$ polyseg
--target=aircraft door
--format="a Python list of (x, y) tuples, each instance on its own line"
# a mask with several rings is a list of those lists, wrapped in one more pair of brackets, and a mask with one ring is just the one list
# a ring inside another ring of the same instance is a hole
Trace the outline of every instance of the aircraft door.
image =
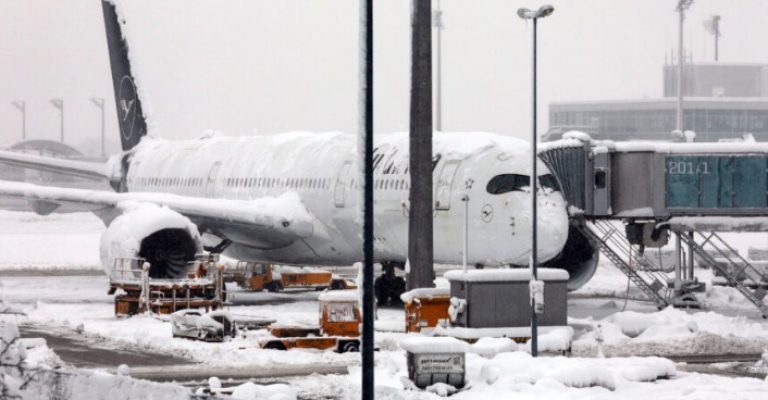
[(438, 177), (438, 180), (435, 189), (435, 206), (436, 210), (450, 210), (452, 186), (456, 172), (460, 164), (460, 160), (447, 160), (444, 164)]
[(352, 165), (352, 161), (345, 161), (343, 165), (340, 170), (335, 183), (334, 190), (334, 200), (335, 206), (340, 208), (345, 206), (345, 194), (346, 184)]
[(213, 164), (210, 170), (206, 181), (205, 192), (205, 197), (209, 198), (213, 198), (215, 194), (216, 185), (218, 174), (220, 168), (222, 163), (218, 161)]

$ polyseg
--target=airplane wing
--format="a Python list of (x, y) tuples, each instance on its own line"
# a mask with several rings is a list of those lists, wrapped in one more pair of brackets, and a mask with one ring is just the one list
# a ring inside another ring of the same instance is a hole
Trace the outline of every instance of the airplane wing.
[(31, 203), (33, 210), (41, 214), (49, 214), (65, 203), (88, 207), (93, 211), (114, 211), (119, 213), (136, 203), (150, 203), (169, 208), (187, 217), (199, 226), (227, 239), (238, 239), (227, 235), (247, 236), (251, 242), (256, 241), (265, 247), (280, 247), (310, 235), (313, 231), (313, 219), (296, 193), (287, 193), (275, 198), (265, 198), (250, 200), (209, 199), (163, 193), (141, 192), (119, 193), (115, 192), (43, 186), (18, 182), (0, 181), (0, 197), (26, 199)]
[(115, 170), (114, 166), (120, 163), (101, 163), (82, 161), (55, 158), (0, 150), (0, 163), (49, 172), (99, 180), (104, 179), (112, 181), (120, 181), (120, 169)]

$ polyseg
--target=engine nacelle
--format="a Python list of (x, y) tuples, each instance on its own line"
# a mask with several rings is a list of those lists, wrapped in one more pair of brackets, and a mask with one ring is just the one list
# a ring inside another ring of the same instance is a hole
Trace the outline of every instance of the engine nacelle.
[(151, 266), (149, 273), (151, 278), (181, 278), (185, 276), (187, 263), (195, 259), (195, 255), (202, 252), (201, 237), (197, 228), (188, 218), (168, 208), (146, 203), (140, 203), (129, 209), (113, 220), (102, 236), (100, 247), (101, 264), (109, 277), (112, 273), (116, 259), (131, 259), (142, 258), (147, 260)]
[(569, 273), (570, 277), (567, 286), (568, 290), (572, 291), (581, 287), (589, 281), (596, 271), (600, 252), (598, 246), (583, 234), (580, 230), (573, 226), (570, 226), (566, 243), (563, 249), (559, 255), (543, 264), (542, 267), (564, 269)]

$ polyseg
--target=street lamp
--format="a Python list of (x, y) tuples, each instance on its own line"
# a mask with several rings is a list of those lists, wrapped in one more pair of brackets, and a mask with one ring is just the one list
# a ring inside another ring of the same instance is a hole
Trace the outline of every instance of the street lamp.
[(64, 103), (62, 98), (55, 98), (50, 100), (51, 104), (60, 111), (60, 142), (64, 144)]
[(683, 28), (685, 16), (685, 11), (692, 5), (694, 0), (679, 0), (675, 11), (679, 13), (678, 61), (677, 82), (677, 104), (676, 129), (682, 132), (684, 131), (683, 122), (683, 73), (684, 54), (683, 39)]
[(12, 101), (12, 105), (19, 110), (22, 114), (22, 141), (26, 141), (26, 105), (25, 101), (21, 100), (23, 101)]
[(100, 98), (92, 97), (91, 102), (101, 110), (101, 155), (102, 159), (106, 158), (105, 145), (105, 115), (104, 98)]
[[(531, 246), (531, 283), (537, 279), (537, 265), (538, 261), (537, 252), (537, 144), (538, 137), (537, 132), (537, 19), (546, 17), (553, 13), (554, 7), (550, 5), (544, 5), (535, 11), (525, 8), (518, 9), (517, 13), (519, 17), (526, 20), (530, 19), (533, 23), (532, 54), (532, 138), (531, 142), (532, 160), (530, 181), (531, 199), (532, 233)], [(537, 325), (537, 320), (535, 302), (531, 295), (531, 353), (535, 358), (538, 354)], [(531, 284), (528, 289), (533, 290), (533, 285)]]

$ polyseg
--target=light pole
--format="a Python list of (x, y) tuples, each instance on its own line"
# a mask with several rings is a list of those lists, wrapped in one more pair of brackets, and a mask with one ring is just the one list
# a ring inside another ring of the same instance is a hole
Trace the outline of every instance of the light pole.
[(60, 142), (64, 144), (64, 103), (62, 98), (55, 98), (50, 100), (51, 104), (60, 111)]
[[(554, 7), (550, 5), (544, 5), (535, 11), (525, 8), (518, 9), (517, 13), (520, 18), (532, 20), (533, 25), (532, 46), (532, 135), (531, 144), (532, 158), (530, 182), (531, 198), (532, 235), (531, 246), (531, 281), (537, 281), (537, 265), (538, 261), (537, 252), (537, 144), (538, 137), (537, 132), (537, 20), (548, 16), (553, 13)], [(538, 354), (537, 325), (537, 319), (534, 299), (531, 295), (531, 353), (535, 358)], [(531, 284), (529, 288), (534, 287)]]
[(12, 101), (12, 105), (19, 110), (22, 114), (22, 141), (26, 141), (26, 105), (25, 101), (21, 100), (22, 101)]
[(436, 100), (436, 108), (435, 127), (437, 132), (442, 132), (442, 62), (441, 51), (442, 45), (441, 36), (441, 32), (444, 28), (442, 21), (442, 15), (443, 13), (441, 9), (440, 0), (437, 0), (437, 6), (433, 14), (433, 25), (436, 29)]
[(714, 61), (717, 62), (719, 61), (719, 38), (721, 35), (719, 27), (721, 16), (717, 15), (713, 15), (711, 19), (704, 21), (704, 26), (707, 31), (714, 36)]
[(100, 98), (92, 97), (91, 102), (101, 110), (101, 155), (102, 159), (106, 158), (105, 145), (105, 115), (104, 98)]
[(683, 82), (683, 63), (684, 58), (683, 35), (683, 28), (685, 16), (685, 12), (692, 4), (694, 0), (679, 0), (676, 10), (679, 14), (678, 60), (677, 83), (677, 104), (676, 129), (683, 133)]

